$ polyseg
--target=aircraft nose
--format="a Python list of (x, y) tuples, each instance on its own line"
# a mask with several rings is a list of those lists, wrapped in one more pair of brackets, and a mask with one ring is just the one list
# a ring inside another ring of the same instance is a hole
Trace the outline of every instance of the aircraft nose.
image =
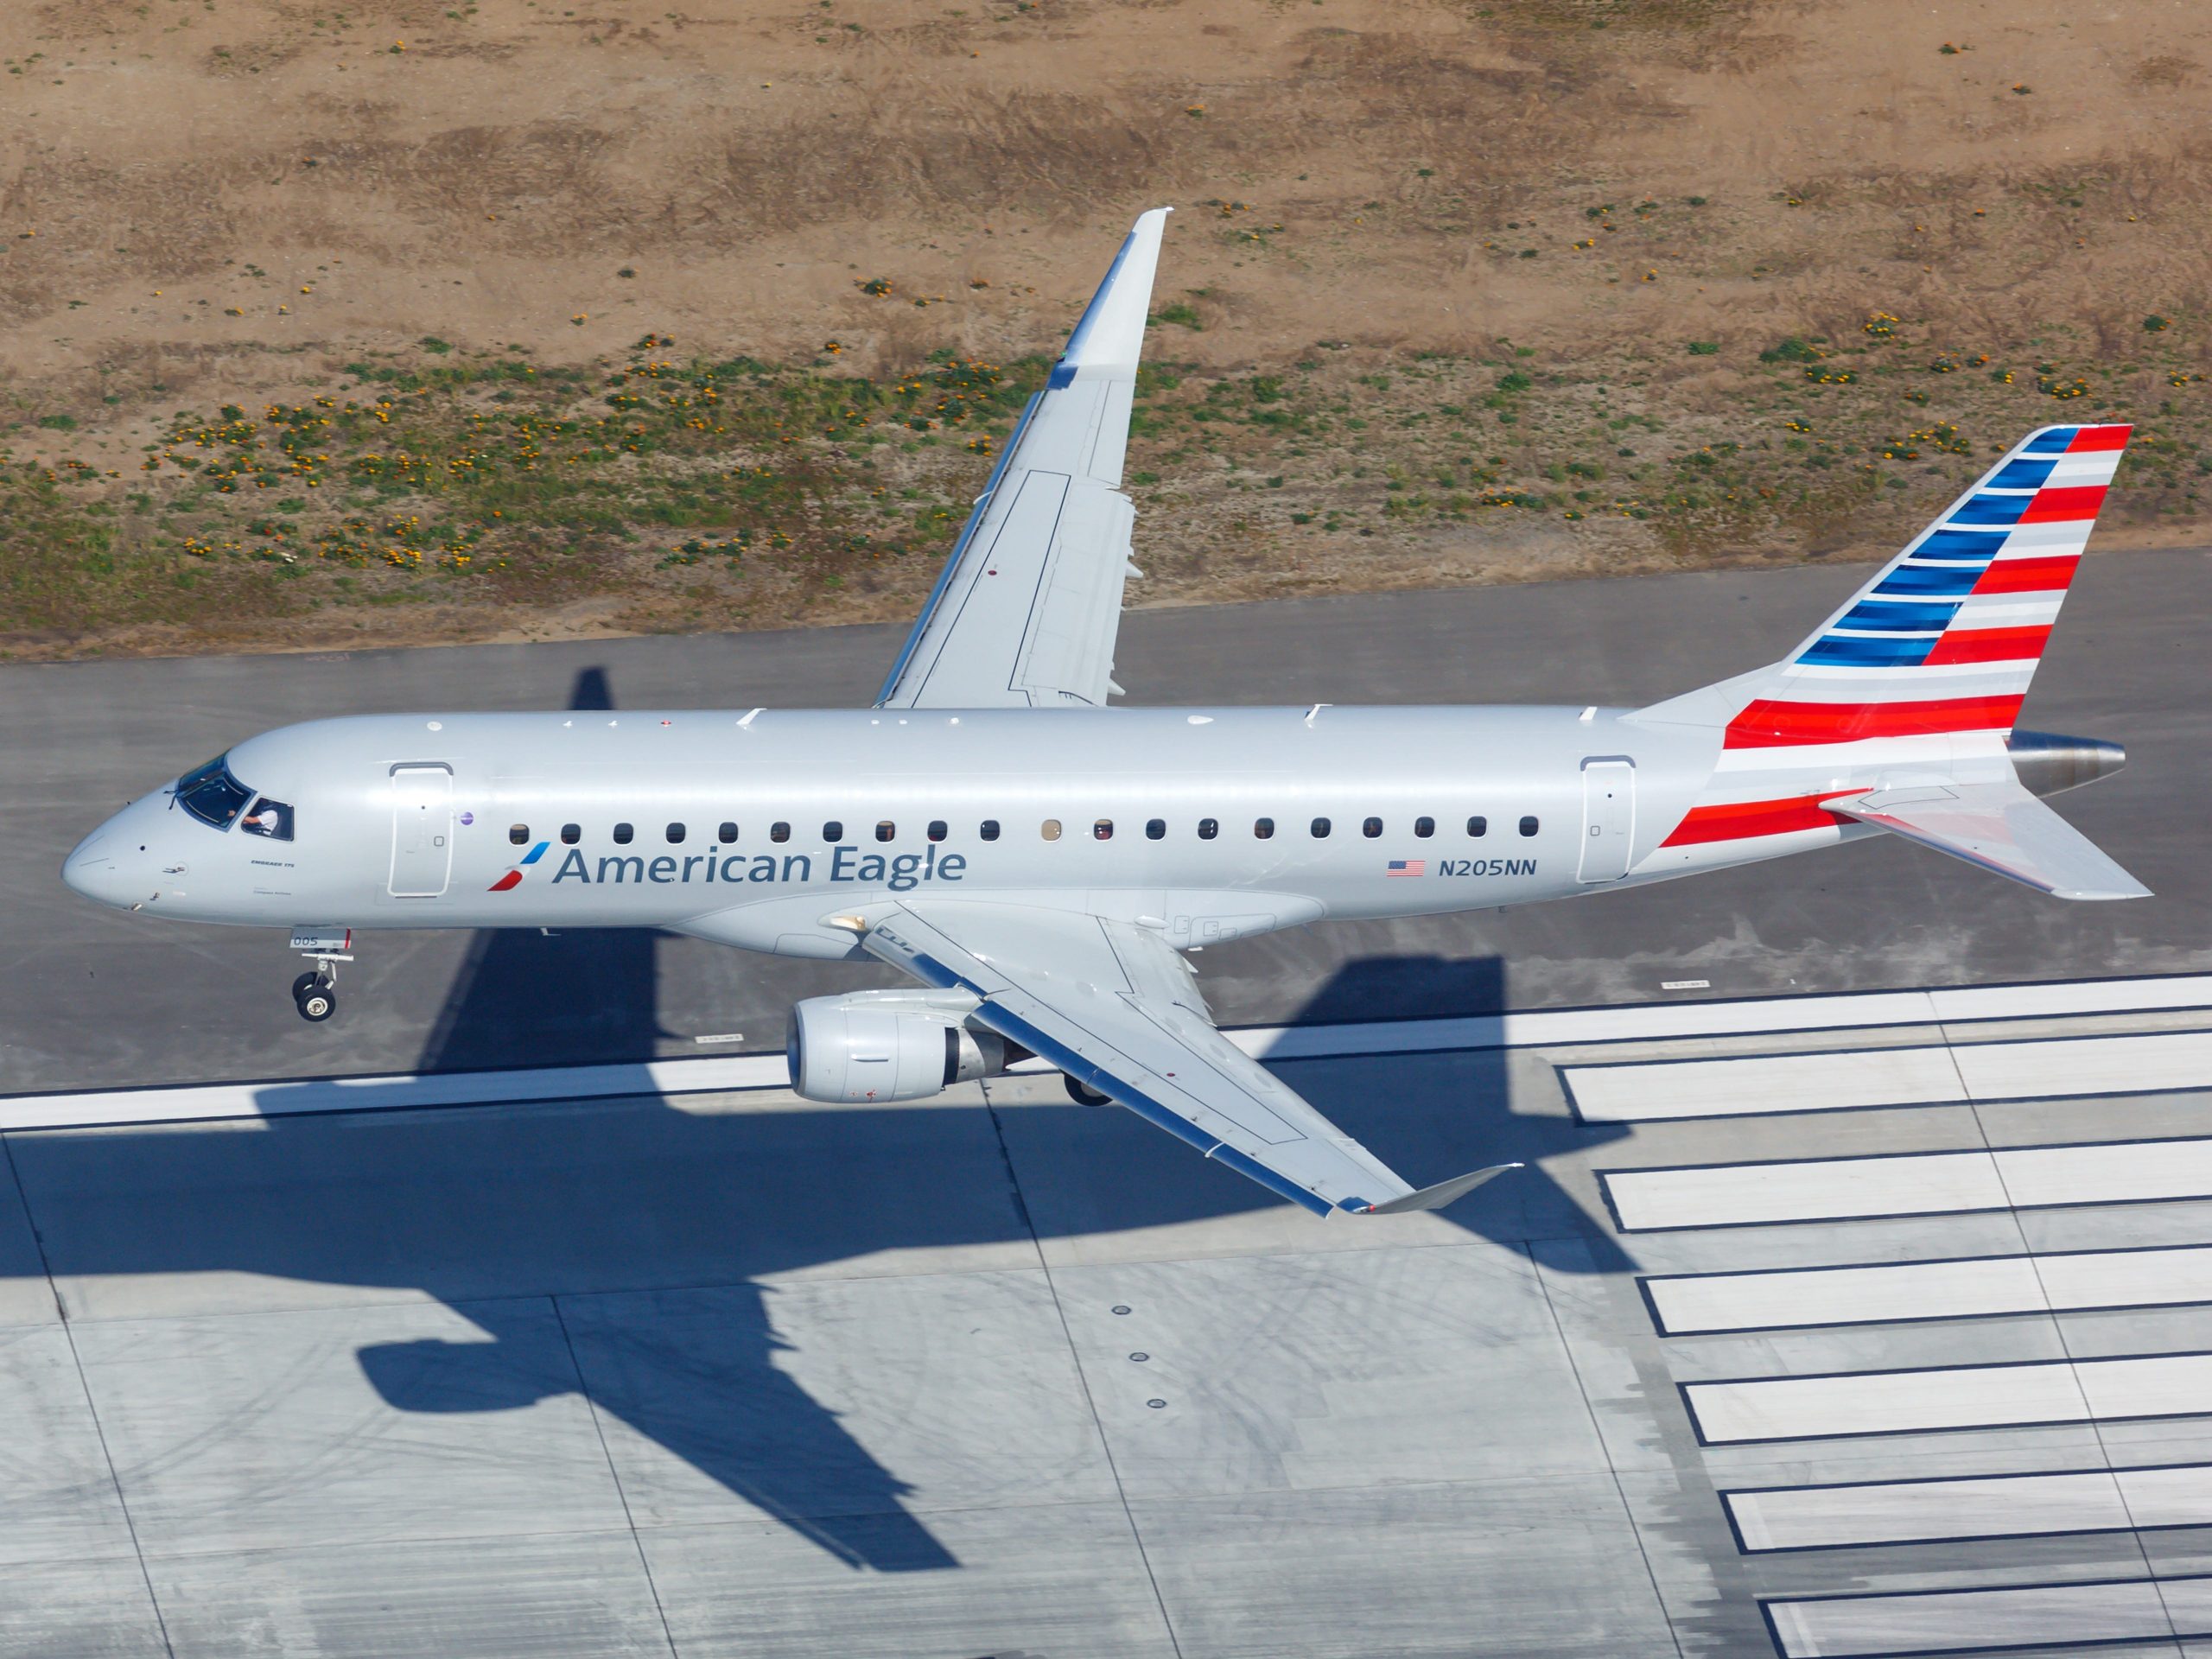
[(127, 876), (118, 861), (119, 842), (111, 822), (85, 838), (65, 860), (61, 874), (66, 885), (83, 896), (111, 906), (127, 906), (131, 900), (124, 894)]
[(98, 897), (93, 887), (101, 873), (113, 870), (109, 834), (104, 828), (86, 837), (67, 856), (61, 869), (64, 881), (73, 890), (87, 897)]

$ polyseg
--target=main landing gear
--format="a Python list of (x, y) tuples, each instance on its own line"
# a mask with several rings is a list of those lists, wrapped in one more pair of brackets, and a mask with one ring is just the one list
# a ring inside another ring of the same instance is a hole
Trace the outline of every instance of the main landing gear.
[(302, 1018), (314, 1024), (328, 1020), (336, 1011), (337, 1001), (334, 989), (338, 962), (350, 962), (351, 931), (298, 930), (292, 937), (291, 947), (315, 963), (312, 970), (297, 976), (292, 985), (292, 997)]
[(1063, 1073), (1063, 1078), (1065, 1090), (1071, 1099), (1078, 1103), (1088, 1106), (1103, 1106), (1111, 1103), (1111, 1097), (1106, 1094), (1091, 1088), (1071, 1076)]

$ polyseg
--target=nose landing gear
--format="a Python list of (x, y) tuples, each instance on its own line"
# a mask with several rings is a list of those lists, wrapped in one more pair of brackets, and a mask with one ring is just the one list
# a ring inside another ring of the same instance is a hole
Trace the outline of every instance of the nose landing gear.
[(318, 1023), (328, 1020), (335, 1011), (337, 1004), (334, 991), (334, 965), (324, 961), (315, 970), (300, 975), (294, 982), (292, 989), (293, 997), (301, 1016), (307, 1020)]
[(335, 1013), (337, 1006), (334, 986), (338, 962), (350, 961), (351, 930), (300, 930), (293, 935), (290, 946), (315, 963), (313, 970), (299, 975), (292, 984), (292, 995), (301, 1017), (313, 1024), (326, 1021)]

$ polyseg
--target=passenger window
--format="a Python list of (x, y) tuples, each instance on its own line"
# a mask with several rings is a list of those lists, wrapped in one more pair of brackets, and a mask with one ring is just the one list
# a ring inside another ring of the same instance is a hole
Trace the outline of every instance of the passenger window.
[(1109, 819), (1102, 818), (1095, 822), (1092, 832), (1095, 840), (1103, 842), (1112, 839), (1114, 830), (1113, 822)]
[(1429, 817), (1421, 817), (1416, 819), (1414, 824), (1414, 834), (1417, 838), (1432, 838), (1435, 830), (1435, 820)]
[(563, 826), (560, 831), (560, 840), (565, 845), (576, 845), (581, 840), (581, 826), (575, 823), (567, 823)]
[(1042, 822), (1040, 828), (1040, 835), (1042, 839), (1047, 842), (1055, 842), (1061, 837), (1062, 827), (1060, 821), (1054, 819), (1048, 819)]
[(893, 821), (880, 821), (875, 826), (874, 833), (875, 838), (879, 842), (888, 842), (893, 841), (895, 835), (895, 825)]
[(1219, 828), (1217, 820), (1210, 817), (1200, 819), (1198, 827), (1198, 836), (1203, 840), (1211, 840), (1217, 837)]
[(1466, 823), (1466, 835), (1471, 838), (1480, 838), (1487, 835), (1487, 821), (1485, 817), (1477, 815), (1469, 817)]
[(718, 827), (718, 840), (723, 844), (734, 843), (739, 838), (739, 825), (734, 821), (724, 821)]
[(619, 844), (628, 844), (633, 838), (633, 828), (629, 823), (618, 823), (613, 828), (613, 840)]
[(517, 823), (511, 826), (508, 834), (508, 838), (512, 845), (521, 846), (527, 845), (530, 838), (527, 824)]
[(1268, 839), (1272, 837), (1274, 832), (1274, 823), (1271, 817), (1262, 817), (1255, 820), (1254, 830), (1255, 839)]
[(1000, 825), (997, 820), (985, 820), (981, 823), (979, 833), (981, 839), (985, 842), (995, 842), (1000, 836)]
[(291, 806), (264, 798), (259, 799), (241, 822), (241, 827), (247, 832), (278, 840), (289, 841), (293, 838), (293, 813)]
[(788, 842), (791, 834), (790, 823), (779, 821), (773, 823), (771, 830), (771, 841), (779, 843)]
[(841, 821), (825, 821), (822, 831), (822, 837), (825, 842), (836, 843), (842, 841), (843, 837), (843, 826)]
[(1534, 837), (1539, 831), (1539, 819), (1534, 816), (1524, 816), (1520, 819), (1518, 827), (1520, 835), (1524, 837)]
[(1165, 838), (1166, 826), (1164, 820), (1155, 818), (1148, 821), (1146, 825), (1145, 832), (1147, 838), (1155, 841)]
[(1310, 826), (1312, 836), (1318, 839), (1329, 837), (1332, 830), (1331, 820), (1326, 817), (1317, 817), (1313, 819)]
[(1376, 838), (1382, 836), (1384, 828), (1382, 820), (1378, 817), (1370, 817), (1363, 821), (1362, 834), (1368, 838)]
[(948, 832), (948, 826), (944, 820), (930, 821), (927, 829), (927, 839), (933, 842), (941, 842), (946, 838)]
[(686, 826), (681, 823), (671, 823), (666, 826), (665, 834), (666, 841), (671, 844), (679, 844), (686, 839)]

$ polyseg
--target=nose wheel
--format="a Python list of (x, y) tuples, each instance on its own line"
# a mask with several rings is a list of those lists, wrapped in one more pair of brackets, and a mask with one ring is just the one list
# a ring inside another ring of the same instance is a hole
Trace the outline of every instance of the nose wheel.
[(300, 928), (294, 931), (291, 947), (314, 963), (313, 970), (299, 975), (291, 986), (294, 1001), (302, 1018), (313, 1024), (329, 1020), (338, 1007), (334, 987), (339, 962), (353, 960), (351, 929)]
[(335, 1013), (337, 1003), (334, 990), (334, 969), (327, 966), (298, 976), (292, 988), (293, 997), (300, 1015), (308, 1022), (319, 1023), (328, 1020)]

